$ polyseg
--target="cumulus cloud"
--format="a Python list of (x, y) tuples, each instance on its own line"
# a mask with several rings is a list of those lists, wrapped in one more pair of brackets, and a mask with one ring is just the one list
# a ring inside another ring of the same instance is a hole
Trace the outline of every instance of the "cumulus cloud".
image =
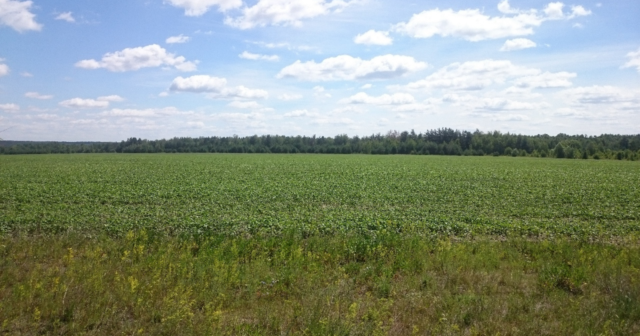
[(65, 12), (60, 14), (54, 19), (57, 20), (62, 20), (70, 23), (74, 23), (76, 21), (74, 17), (72, 16), (72, 12)]
[(1, 64), (0, 62), (0, 77), (7, 75), (9, 72), (10, 71), (8, 66), (5, 64)]
[(19, 105), (11, 103), (7, 104), (0, 104), (0, 110), (7, 112), (13, 113), (14, 112), (18, 112), (20, 109)]
[(182, 111), (174, 107), (166, 107), (164, 108), (136, 109), (113, 109), (100, 113), (100, 116), (111, 117), (131, 118), (160, 117), (193, 114), (189, 111)]
[(109, 101), (104, 101), (92, 99), (73, 98), (71, 99), (59, 102), (59, 105), (64, 107), (71, 108), (105, 108), (109, 106)]
[(453, 63), (433, 73), (423, 80), (410, 83), (406, 87), (413, 90), (426, 89), (443, 89), (466, 90), (480, 90), (496, 83), (503, 83), (510, 78), (538, 75), (541, 70), (517, 66), (506, 60), (494, 60), (490, 60), (463, 62), (465, 63)]
[(376, 45), (390, 45), (393, 43), (393, 39), (388, 36), (390, 34), (387, 32), (383, 32), (372, 30), (370, 30), (363, 34), (358, 34), (354, 39), (355, 44)]
[(183, 8), (185, 11), (185, 15), (190, 16), (200, 16), (206, 13), (212, 7), (218, 7), (219, 10), (223, 12), (232, 9), (238, 8), (242, 6), (242, 0), (164, 0), (175, 7)]
[(86, 69), (94, 69), (105, 68), (110, 71), (115, 72), (135, 71), (140, 69), (149, 67), (170, 66), (182, 71), (195, 71), (197, 67), (195, 62), (188, 61), (182, 56), (176, 56), (168, 52), (163, 48), (158, 45), (154, 44), (145, 47), (127, 48), (121, 51), (105, 54), (99, 62), (93, 59), (79, 61), (74, 66)]
[(181, 34), (177, 36), (172, 36), (166, 39), (165, 42), (168, 44), (187, 43), (190, 39), (190, 37)]
[(556, 88), (569, 87), (573, 85), (570, 79), (574, 78), (578, 75), (574, 73), (564, 72), (560, 72), (554, 73), (546, 72), (535, 75), (522, 77), (518, 79), (514, 83), (516, 87), (523, 88)]
[(578, 87), (565, 90), (558, 93), (558, 97), (566, 103), (568, 107), (558, 109), (555, 113), (559, 115), (566, 116), (577, 117), (585, 119), (608, 119), (617, 118), (627, 115), (635, 115), (640, 108), (640, 91), (621, 87), (605, 86), (591, 86), (589, 87)]
[(358, 104), (381, 105), (402, 105), (415, 103), (415, 98), (411, 95), (406, 93), (384, 94), (380, 96), (371, 96), (363, 92), (360, 92), (348, 98), (342, 99), (339, 103), (346, 104)]
[(42, 95), (37, 92), (26, 92), (24, 96), (28, 98), (43, 100), (53, 99), (53, 95)]
[(227, 80), (223, 78), (214, 77), (206, 75), (198, 75), (185, 78), (179, 77), (174, 79), (170, 87), (170, 91), (177, 91), (201, 93), (209, 93), (210, 98), (231, 98), (254, 99), (265, 99), (269, 97), (267, 91), (258, 89), (250, 89), (243, 86), (229, 87), (227, 85)]
[(455, 37), (475, 42), (490, 39), (532, 35), (537, 27), (547, 20), (572, 19), (579, 16), (589, 15), (592, 13), (581, 6), (573, 6), (571, 15), (565, 15), (563, 11), (564, 4), (560, 2), (549, 3), (544, 9), (542, 15), (536, 9), (524, 10), (515, 9), (510, 6), (508, 1), (501, 1), (498, 6), (499, 11), (506, 15), (493, 17), (485, 14), (479, 9), (468, 9), (457, 11), (450, 9), (442, 10), (438, 9), (428, 10), (413, 15), (409, 21), (399, 23), (393, 27), (394, 31), (416, 38), (430, 38), (437, 35), (444, 37)]
[(496, 39), (508, 37), (532, 35), (534, 32), (533, 28), (539, 26), (544, 20), (538, 16), (530, 13), (517, 15), (512, 17), (491, 17), (484, 14), (479, 9), (468, 9), (459, 11), (434, 9), (415, 14), (407, 23), (403, 22), (394, 26), (394, 31), (416, 38), (430, 38), (436, 35), (444, 37), (455, 37), (475, 42), (490, 39)]
[(279, 56), (275, 55), (269, 55), (255, 54), (244, 51), (243, 53), (239, 54), (239, 57), (244, 59), (253, 60), (278, 61), (279, 61)]
[(269, 25), (296, 26), (300, 26), (303, 19), (310, 19), (318, 16), (340, 11), (352, 3), (341, 0), (334, 0), (330, 1), (322, 0), (307, 0), (303, 1), (295, 0), (259, 0), (254, 6), (242, 8), (242, 14), (236, 18), (228, 17), (224, 20), (226, 24), (239, 29), (250, 29), (256, 27), (263, 27)]
[(614, 104), (619, 107), (632, 106), (636, 108), (640, 107), (640, 92), (612, 86), (599, 86), (584, 87), (579, 87), (562, 91), (560, 95), (575, 105), (593, 105)]
[(432, 110), (435, 106), (433, 104), (417, 103), (410, 103), (412, 104), (407, 104), (398, 106), (393, 108), (392, 111), (395, 112), (405, 113), (406, 112), (424, 112)]
[(539, 109), (546, 107), (547, 105), (543, 103), (535, 103), (525, 102), (510, 100), (502, 98), (485, 98), (477, 102), (474, 109), (481, 111), (491, 111), (495, 112), (500, 111), (528, 110), (532, 110)]
[(227, 106), (240, 109), (257, 109), (262, 107), (261, 105), (254, 101), (234, 101), (230, 103)]
[(500, 50), (501, 51), (510, 51), (521, 50), (530, 48), (534, 48), (538, 45), (536, 43), (528, 39), (524, 38), (516, 38), (518, 39), (507, 40), (504, 44)]
[(98, 101), (117, 102), (121, 102), (125, 99), (117, 95), (110, 95), (108, 96), (102, 96), (97, 98)]
[(355, 123), (356, 122), (349, 118), (333, 118), (319, 117), (314, 119), (311, 123), (317, 125), (350, 125)]
[(410, 72), (414, 72), (426, 68), (427, 64), (423, 62), (416, 61), (413, 57), (396, 55), (389, 55), (377, 56), (370, 60), (365, 60), (347, 55), (328, 58), (319, 63), (314, 61), (304, 62), (298, 61), (282, 69), (277, 76), (277, 78), (295, 78), (307, 81), (357, 80), (378, 79), (383, 79), (399, 77)]
[(0, 1), (0, 25), (5, 25), (10, 27), (19, 32), (22, 32), (31, 30), (40, 31), (43, 26), (35, 21), (35, 15), (30, 12), (30, 9), (33, 3), (32, 1), (1, 0)]
[[(629, 61), (623, 65), (623, 68), (630, 68), (635, 67), (640, 74), (640, 48), (638, 48), (638, 50), (634, 52), (631, 52), (627, 54), (627, 59), (628, 57)], [(0, 68), (0, 75), (2, 75), (2, 72)]]
[(313, 86), (314, 95), (317, 97), (331, 98), (332, 97), (331, 94), (327, 93), (325, 88), (321, 86), (315, 86), (314, 88)]
[(295, 110), (284, 114), (283, 116), (286, 117), (315, 117), (319, 116), (318, 113), (314, 112), (311, 112), (306, 109), (301, 109), (299, 110)]
[(303, 98), (303, 96), (298, 94), (283, 94), (279, 96), (278, 97), (279, 100), (287, 101), (298, 100)]

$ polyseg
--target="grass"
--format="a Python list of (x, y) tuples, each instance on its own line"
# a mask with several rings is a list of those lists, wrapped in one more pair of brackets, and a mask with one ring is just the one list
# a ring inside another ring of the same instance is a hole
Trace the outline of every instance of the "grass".
[(2, 331), (8, 334), (106, 334), (192, 335), (199, 334), (257, 335), (290, 334), (329, 335), (471, 334), (554, 335), (566, 334), (607, 335), (636, 334), (640, 332), (640, 249), (633, 247), (565, 241), (472, 241), (428, 240), (387, 234), (373, 240), (355, 236), (303, 239), (294, 235), (260, 239), (212, 237), (197, 241), (177, 238), (152, 238), (143, 232), (120, 238), (80, 239), (74, 236), (14, 238), (1, 240), (0, 307)]
[(15, 335), (262, 335), (285, 334), (320, 335), (565, 335), (640, 335), (640, 190), (640, 167), (636, 162), (555, 160), (523, 158), (464, 157), (264, 155), (55, 155), (0, 157), (0, 334)]

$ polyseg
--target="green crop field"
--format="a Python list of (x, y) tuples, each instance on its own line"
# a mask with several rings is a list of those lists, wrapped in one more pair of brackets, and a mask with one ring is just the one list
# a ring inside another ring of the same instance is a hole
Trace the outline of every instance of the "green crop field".
[(525, 158), (392, 156), (269, 155), (152, 155), (0, 156), (0, 230), (5, 233), (46, 233), (69, 232), (117, 234), (144, 228), (169, 234), (187, 233), (191, 234), (214, 233), (237, 234), (279, 233), (287, 229), (301, 230), (306, 234), (325, 234), (367, 230), (385, 230), (458, 235), (518, 235), (535, 236), (560, 235), (586, 237), (623, 236), (640, 233), (640, 165), (636, 162), (556, 160)]
[(142, 154), (0, 156), (0, 334), (17, 335), (245, 334), (369, 335), (373, 334), (552, 335), (564, 334), (615, 335), (640, 333), (640, 170), (639, 162), (497, 157), (333, 155)]

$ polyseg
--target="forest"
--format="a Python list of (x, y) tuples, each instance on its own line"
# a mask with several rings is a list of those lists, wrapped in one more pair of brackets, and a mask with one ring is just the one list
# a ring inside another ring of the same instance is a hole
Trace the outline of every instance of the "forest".
[(150, 140), (133, 137), (121, 142), (34, 142), (0, 141), (0, 154), (45, 154), (68, 153), (283, 153), (352, 154), (408, 154), (419, 155), (512, 156), (547, 157), (577, 159), (601, 159), (640, 160), (640, 135), (621, 135), (605, 134), (596, 136), (559, 134), (554, 136), (545, 134), (541, 135), (524, 135), (498, 132), (463, 131), (446, 128), (439, 128), (416, 134), (414, 130), (401, 132), (392, 130), (384, 134), (379, 133), (361, 137), (342, 134), (334, 137), (263, 135), (222, 137), (216, 136), (192, 138), (188, 137), (178, 137), (170, 139)]

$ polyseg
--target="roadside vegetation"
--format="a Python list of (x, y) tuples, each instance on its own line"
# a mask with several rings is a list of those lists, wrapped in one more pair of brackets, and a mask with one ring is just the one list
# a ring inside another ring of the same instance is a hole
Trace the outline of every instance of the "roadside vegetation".
[(640, 167), (637, 162), (564, 160), (498, 157), (388, 156), (342, 155), (107, 155), (78, 155), (0, 156), (0, 334), (15, 335), (177, 335), (261, 335), (284, 334), (321, 335), (523, 335), (539, 334), (634, 335), (640, 333)]

